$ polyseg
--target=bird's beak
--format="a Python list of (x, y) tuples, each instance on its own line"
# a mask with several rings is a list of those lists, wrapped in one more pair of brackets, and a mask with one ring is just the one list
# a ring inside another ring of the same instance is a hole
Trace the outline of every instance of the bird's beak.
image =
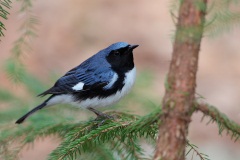
[(133, 50), (134, 49), (138, 47), (140, 45), (130, 45), (129, 49)]

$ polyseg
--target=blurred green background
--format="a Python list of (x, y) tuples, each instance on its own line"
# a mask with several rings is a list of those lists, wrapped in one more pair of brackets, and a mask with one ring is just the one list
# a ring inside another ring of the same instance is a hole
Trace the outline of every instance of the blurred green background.
[[(9, 18), (5, 23), (7, 29), (0, 45), (0, 63), (1, 67), (0, 74), (0, 132), (2, 137), (8, 133), (2, 132), (7, 127), (10, 131), (20, 129), (13, 123), (23, 114), (45, 99), (35, 96), (52, 85), (62, 75), (70, 69), (74, 67), (93, 54), (111, 44), (118, 41), (125, 41), (134, 44), (140, 44), (139, 48), (135, 50), (135, 62), (138, 71), (136, 83), (131, 93), (125, 98), (113, 107), (104, 108), (101, 110), (117, 110), (142, 115), (149, 113), (160, 104), (164, 93), (164, 82), (170, 61), (172, 49), (172, 36), (174, 32), (174, 26), (169, 11), (170, 1), (151, 1), (127, 0), (119, 1), (103, 0), (99, 1), (73, 0), (66, 1), (60, 0), (42, 1), (33, 2), (33, 14), (38, 17), (37, 33), (38, 37), (32, 40), (31, 49), (21, 55), (20, 58), (26, 69), (21, 74), (21, 82), (13, 82), (9, 73), (15, 73), (14, 67), (16, 63), (9, 60), (13, 43), (21, 34), (19, 29), (25, 17), (18, 13), (20, 3), (13, 3)], [(239, 39), (240, 30), (237, 29), (215, 38), (204, 37), (201, 49), (198, 77), (197, 93), (203, 96), (205, 101), (216, 106), (236, 122), (240, 123), (240, 51)], [(240, 159), (239, 142), (234, 143), (227, 135), (219, 136), (216, 124), (210, 124), (206, 126), (207, 120), (200, 122), (202, 116), (200, 113), (194, 115), (190, 128), (189, 137), (190, 141), (198, 146), (200, 151), (210, 156), (212, 160)], [(95, 116), (88, 111), (63, 105), (59, 105), (40, 111), (27, 120), (24, 125), (38, 121), (53, 123), (60, 121), (75, 121), (86, 120)], [(46, 158), (47, 154), (59, 144), (59, 140), (53, 137), (48, 137), (37, 141), (31, 146), (25, 147), (20, 154), (21, 158), (25, 160), (32, 159), (41, 160)]]

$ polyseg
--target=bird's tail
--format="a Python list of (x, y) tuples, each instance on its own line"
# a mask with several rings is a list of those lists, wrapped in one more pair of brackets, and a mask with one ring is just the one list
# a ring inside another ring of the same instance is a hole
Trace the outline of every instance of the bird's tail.
[(35, 112), (41, 109), (47, 105), (46, 101), (44, 102), (33, 109), (17, 120), (15, 123), (18, 124), (22, 123), (25, 119)]
[(18, 124), (22, 123), (24, 120), (32, 114), (41, 109), (44, 107), (49, 106), (47, 102), (55, 96), (56, 95), (51, 95), (50, 97), (41, 104), (34, 108), (23, 116), (16, 121), (15, 123)]

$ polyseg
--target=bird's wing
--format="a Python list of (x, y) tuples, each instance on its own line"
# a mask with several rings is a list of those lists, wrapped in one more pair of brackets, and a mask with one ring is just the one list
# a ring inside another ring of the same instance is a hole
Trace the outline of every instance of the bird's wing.
[(56, 82), (54, 86), (48, 90), (40, 94), (39, 96), (44, 96), (48, 94), (64, 94), (78, 92), (83, 92), (89, 90), (97, 91), (98, 90), (107, 89), (103, 87), (105, 87), (109, 88), (108, 83), (109, 85), (114, 76), (115, 72), (111, 70), (111, 68), (107, 66), (96, 65), (92, 65), (90, 66), (85, 64), (84, 66), (84, 64), (74, 68), (68, 72)]

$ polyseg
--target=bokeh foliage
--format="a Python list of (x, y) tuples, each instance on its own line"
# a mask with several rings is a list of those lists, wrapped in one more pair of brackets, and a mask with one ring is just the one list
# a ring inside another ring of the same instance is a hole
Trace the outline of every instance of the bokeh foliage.
[(9, 0), (1, 0), (0, 3), (0, 18), (1, 16), (0, 23), (0, 42), (1, 40), (4, 35), (3, 30), (6, 30), (6, 28), (2, 20), (3, 19), (7, 20), (10, 13), (9, 12), (10, 8), (11, 10), (11, 3), (13, 3)]
[[(227, 33), (240, 26), (240, 14), (239, 5), (240, 1), (238, 0), (210, 0), (212, 1), (208, 1), (207, 12), (205, 25), (204, 30), (204, 36), (209, 37), (213, 37), (220, 36), (225, 33)], [(177, 17), (179, 7), (182, 2), (182, 0), (178, 0), (180, 1), (170, 1), (169, 9), (172, 17), (173, 23), (176, 24), (178, 16)], [(199, 1), (195, 1), (197, 6), (201, 9), (201, 8), (205, 7), (204, 4), (198, 3), (197, 2)]]

